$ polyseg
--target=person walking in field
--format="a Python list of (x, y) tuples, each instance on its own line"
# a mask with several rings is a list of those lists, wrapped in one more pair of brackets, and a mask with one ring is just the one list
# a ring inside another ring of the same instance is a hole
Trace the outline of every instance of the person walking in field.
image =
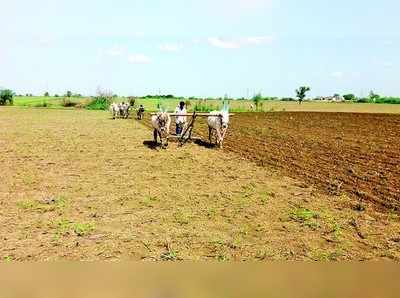
[(185, 106), (185, 102), (181, 101), (175, 110), (176, 118), (176, 135), (180, 137), (186, 125), (187, 121), (187, 116), (186, 118), (187, 111)]

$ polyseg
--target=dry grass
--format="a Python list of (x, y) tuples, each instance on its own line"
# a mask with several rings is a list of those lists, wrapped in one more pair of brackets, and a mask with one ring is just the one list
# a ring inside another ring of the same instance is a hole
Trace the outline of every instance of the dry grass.
[(0, 187), (0, 232), (1, 238), (0, 255), (3, 260), (116, 260), (120, 259), (143, 260), (272, 260), (279, 259), (292, 260), (399, 259), (400, 219), (394, 214), (382, 214), (368, 209), (362, 212), (351, 209), (354, 203), (346, 197), (327, 197), (291, 179), (283, 177), (269, 169), (259, 167), (234, 155), (190, 144), (180, 149), (174, 144), (167, 150), (153, 150), (144, 145), (142, 141), (151, 140), (152, 132), (132, 120), (110, 120), (108, 113), (64, 110), (35, 110), (15, 108), (0, 108), (0, 166), (2, 175)]

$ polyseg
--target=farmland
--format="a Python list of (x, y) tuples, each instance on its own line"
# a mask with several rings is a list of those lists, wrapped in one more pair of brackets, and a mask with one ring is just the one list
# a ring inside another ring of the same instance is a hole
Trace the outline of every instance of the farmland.
[[(262, 112), (280, 112), (284, 111), (291, 112), (335, 112), (358, 113), (381, 113), (400, 114), (400, 104), (380, 104), (345, 102), (346, 103), (312, 102), (304, 102), (301, 106), (296, 102), (275, 101), (271, 100), (262, 102), (259, 111)], [(63, 97), (16, 97), (13, 103), (17, 106), (26, 107), (42, 107), (59, 109), (64, 107), (62, 105)], [(181, 99), (164, 99), (160, 100), (155, 98), (140, 98), (136, 100), (136, 105), (143, 104), (147, 111), (157, 111), (157, 103), (169, 111), (173, 111)], [(189, 104), (189, 111), (192, 111), (197, 105), (208, 110), (220, 109), (221, 105), (221, 100), (197, 100), (184, 100)], [(247, 112), (251, 111), (251, 105), (255, 104), (250, 100), (231, 100), (230, 105), (231, 111), (236, 112)], [(66, 98), (77, 103), (85, 104), (91, 99), (87, 98), (73, 98)], [(128, 101), (128, 98), (115, 98), (114, 101), (117, 102)]]
[[(3, 260), (25, 261), (30, 260), (211, 260), (215, 261), (240, 260), (367, 260), (386, 259), (399, 260), (400, 218), (397, 211), (399, 197), (397, 133), (399, 129), (399, 115), (292, 113), (245, 113), (233, 117), (224, 151), (216, 150), (200, 144), (189, 144), (181, 149), (173, 142), (168, 150), (155, 150), (151, 142), (152, 134), (145, 122), (112, 120), (107, 112), (76, 109), (32, 109), (16, 107), (0, 107), (0, 166), (2, 173), (0, 188), (0, 231), (1, 239), (0, 255)], [(197, 132), (204, 135), (204, 125), (199, 124)]]

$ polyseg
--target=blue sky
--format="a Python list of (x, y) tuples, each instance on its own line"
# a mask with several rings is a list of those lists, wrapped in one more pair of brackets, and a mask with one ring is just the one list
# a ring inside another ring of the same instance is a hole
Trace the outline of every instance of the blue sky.
[(61, 94), (68, 90), (85, 94), (94, 94), (99, 86), (121, 95), (170, 94), (189, 96), (225, 96), (240, 97), (260, 91), (267, 96), (293, 96), (296, 88), (301, 85), (311, 85), (313, 96), (352, 92), (358, 95), (367, 95), (371, 88), (382, 95), (400, 95), (400, 81), (398, 72), (400, 65), (400, 26), (397, 20), (400, 9), (400, 1), (394, 0), (373, 1), (369, 0), (303, 0), (204, 0), (200, 1), (180, 0), (161, 1), (149, 0), (85, 0), (0, 0), (1, 19), (0, 34), (0, 86), (11, 88), (18, 93), (28, 93), (42, 94), (46, 91)]

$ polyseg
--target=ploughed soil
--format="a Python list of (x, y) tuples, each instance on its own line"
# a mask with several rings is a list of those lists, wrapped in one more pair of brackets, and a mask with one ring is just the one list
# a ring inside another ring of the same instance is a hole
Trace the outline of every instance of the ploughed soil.
[[(267, 165), (280, 170), (284, 174), (290, 177), (301, 180), (310, 185), (314, 185), (327, 194), (339, 195), (344, 192), (354, 198), (373, 203), (377, 206), (400, 210), (400, 115), (374, 114), (290, 112), (278, 113), (248, 113), (236, 114), (231, 120), (231, 124), (224, 145), (224, 149), (236, 153), (261, 165)], [(205, 121), (198, 122), (198, 132), (204, 137), (208, 136)]]

